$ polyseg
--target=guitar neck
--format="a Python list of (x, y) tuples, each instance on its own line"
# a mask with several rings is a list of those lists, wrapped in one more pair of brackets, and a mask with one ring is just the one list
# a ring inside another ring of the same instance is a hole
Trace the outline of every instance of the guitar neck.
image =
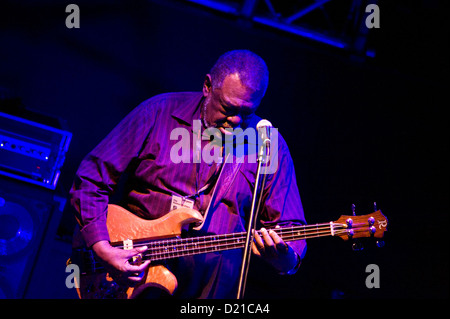
[[(246, 232), (235, 233), (219, 235), (212, 235), (189, 238), (174, 238), (163, 240), (144, 242), (134, 245), (134, 247), (147, 245), (148, 249), (142, 258), (155, 261), (206, 253), (242, 248), (244, 248), (246, 237)], [(332, 236), (337, 232), (341, 231), (342, 225), (338, 224), (330, 223), (282, 227), (276, 229), (277, 234), (286, 242), (294, 241), (319, 237)]]
[[(246, 239), (246, 232), (239, 232), (237, 233), (184, 238), (171, 238), (163, 240), (144, 240), (133, 243), (133, 248), (148, 246), (147, 250), (141, 257), (146, 260), (158, 261), (193, 255), (243, 248), (244, 248)], [(325, 223), (310, 225), (302, 225), (281, 227), (276, 229), (276, 233), (286, 242), (290, 242), (305, 239), (332, 236), (341, 236), (348, 231), (346, 224), (338, 222)], [(87, 266), (85, 272), (95, 272), (105, 270), (95, 257), (92, 250), (83, 250), (84, 265)], [(114, 245), (115, 247), (125, 249), (124, 245)], [(257, 232), (261, 235), (260, 231)]]
[[(203, 236), (199, 237), (159, 239), (148, 237), (150, 239), (136, 239), (130, 240), (131, 244), (127, 241), (116, 241), (113, 245), (118, 248), (127, 249), (147, 246), (146, 252), (142, 255), (143, 259), (149, 259), (153, 261), (157, 261), (192, 255), (229, 250), (234, 249), (244, 248), (246, 240), (246, 232), (240, 232), (228, 234)], [(275, 229), (277, 234), (286, 242), (290, 242), (305, 239), (332, 236), (340, 237), (344, 240), (363, 237), (382, 238), (384, 233), (387, 230), (388, 220), (379, 210), (370, 214), (357, 216), (351, 216), (343, 215), (337, 220), (333, 222), (309, 225), (300, 225), (280, 227)], [(92, 250), (84, 248), (75, 250), (80, 253), (74, 255), (85, 268), (84, 272), (93, 272), (102, 271), (103, 267), (94, 254)], [(116, 223), (120, 224), (124, 220), (130, 220), (130, 216), (124, 215), (122, 211)], [(152, 223), (152, 227), (160, 226), (160, 224), (154, 225)]]

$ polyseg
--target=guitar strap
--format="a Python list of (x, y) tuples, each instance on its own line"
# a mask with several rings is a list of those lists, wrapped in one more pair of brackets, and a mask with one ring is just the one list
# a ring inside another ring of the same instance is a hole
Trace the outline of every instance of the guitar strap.
[[(216, 201), (218, 202), (227, 192), (229, 188), (233, 182), (236, 176), (240, 166), (244, 160), (244, 156), (236, 157), (236, 164), (231, 161), (232, 156), (229, 152), (225, 157), (224, 162), (220, 170), (218, 178), (216, 179), (216, 183), (214, 187), (210, 201), (203, 217), (203, 222), (199, 225), (192, 228), (195, 230), (200, 230), (205, 224), (206, 219), (209, 211), (216, 205)], [(220, 183), (222, 187), (216, 187)]]

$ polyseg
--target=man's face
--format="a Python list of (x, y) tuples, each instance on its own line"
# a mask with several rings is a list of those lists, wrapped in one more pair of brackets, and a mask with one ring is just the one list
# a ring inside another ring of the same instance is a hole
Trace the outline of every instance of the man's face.
[(205, 97), (204, 105), (205, 109), (203, 115), (204, 121), (208, 127), (216, 127), (224, 134), (232, 134), (223, 130), (226, 128), (233, 128), (240, 127), (243, 129), (247, 128), (248, 121), (257, 109), (262, 98), (262, 92), (254, 90), (242, 85), (238, 74), (232, 74), (227, 76), (224, 80), (221, 88), (212, 89), (210, 76), (208, 74), (203, 87), (203, 94)]

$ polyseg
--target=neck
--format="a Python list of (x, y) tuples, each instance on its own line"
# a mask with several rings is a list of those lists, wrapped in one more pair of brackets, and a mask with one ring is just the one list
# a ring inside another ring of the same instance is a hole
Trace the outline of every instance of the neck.
[[(246, 232), (235, 233), (219, 235), (210, 235), (201, 237), (185, 238), (176, 238), (165, 240), (140, 243), (140, 245), (145, 245), (150, 247), (145, 255), (146, 259), (157, 260), (161, 260), (191, 255), (207, 253), (240, 248), (244, 248)], [(342, 226), (331, 223), (323, 223), (325, 224), (289, 226), (276, 229), (277, 234), (285, 241), (287, 242), (320, 237), (333, 236), (337, 233), (342, 232)]]

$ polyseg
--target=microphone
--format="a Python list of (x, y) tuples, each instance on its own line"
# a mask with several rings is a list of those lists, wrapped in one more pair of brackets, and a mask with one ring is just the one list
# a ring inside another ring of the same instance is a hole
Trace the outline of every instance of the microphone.
[(271, 142), (270, 137), (270, 130), (273, 126), (272, 125), (268, 120), (264, 119), (258, 122), (256, 127), (258, 131), (258, 133), (262, 141), (262, 145), (260, 145), (260, 147), (258, 157), (261, 161), (264, 155), (264, 149), (267, 151), (265, 152), (268, 157), (269, 153), (269, 147)]
[(260, 136), (262, 140), (264, 145), (270, 144), (270, 128), (273, 127), (271, 123), (268, 120), (264, 119), (258, 122), (256, 127)]

